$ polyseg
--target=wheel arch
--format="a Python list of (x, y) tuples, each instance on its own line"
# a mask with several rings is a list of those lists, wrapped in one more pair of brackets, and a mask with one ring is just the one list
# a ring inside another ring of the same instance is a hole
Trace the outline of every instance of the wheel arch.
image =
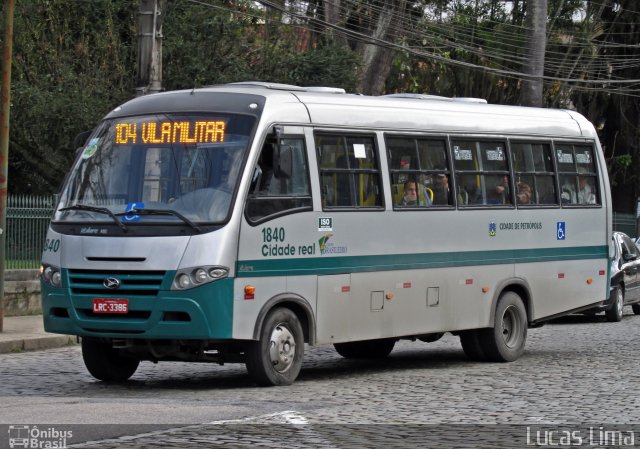
[(284, 307), (290, 309), (297, 317), (303, 329), (304, 341), (314, 346), (316, 339), (316, 327), (315, 318), (312, 307), (304, 297), (294, 293), (282, 293), (273, 297), (266, 302), (261, 309), (257, 317), (253, 333), (253, 339), (258, 341), (264, 321), (269, 312), (277, 307)]
[(490, 322), (490, 327), (493, 327), (495, 323), (495, 313), (498, 300), (505, 292), (514, 292), (521, 298), (524, 304), (527, 315), (527, 322), (530, 324), (534, 315), (534, 305), (532, 300), (530, 287), (527, 281), (521, 278), (512, 278), (504, 280), (497, 285), (492, 300)]

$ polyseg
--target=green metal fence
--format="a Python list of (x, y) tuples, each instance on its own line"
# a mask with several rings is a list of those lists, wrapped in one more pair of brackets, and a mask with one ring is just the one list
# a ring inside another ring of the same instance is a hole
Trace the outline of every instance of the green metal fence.
[(54, 195), (46, 196), (18, 195), (8, 195), (7, 200), (7, 209), (6, 228), (7, 232), (5, 244), (6, 269), (26, 269), (39, 268), (42, 251), (50, 219), (56, 200)]
[(613, 230), (623, 232), (632, 237), (637, 237), (636, 224), (636, 218), (634, 214), (624, 214), (613, 212)]

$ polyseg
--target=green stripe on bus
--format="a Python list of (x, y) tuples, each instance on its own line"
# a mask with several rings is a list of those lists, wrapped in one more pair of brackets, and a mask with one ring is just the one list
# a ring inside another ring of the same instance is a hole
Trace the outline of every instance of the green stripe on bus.
[(447, 252), (385, 255), (349, 256), (334, 257), (330, 256), (303, 258), (244, 260), (237, 261), (237, 277), (247, 277), (316, 274), (330, 274), (398, 270), (503, 264), (592, 259), (606, 259), (608, 255), (608, 246), (586, 246), (563, 248), (518, 249), (462, 252)]

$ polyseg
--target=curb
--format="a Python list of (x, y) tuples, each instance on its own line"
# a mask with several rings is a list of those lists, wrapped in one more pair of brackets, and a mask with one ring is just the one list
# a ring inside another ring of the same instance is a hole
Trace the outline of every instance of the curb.
[(31, 351), (51, 349), (71, 345), (76, 345), (78, 340), (73, 336), (61, 335), (59, 336), (48, 336), (33, 338), (12, 340), (8, 341), (0, 341), (0, 354), (11, 353), (16, 352)]

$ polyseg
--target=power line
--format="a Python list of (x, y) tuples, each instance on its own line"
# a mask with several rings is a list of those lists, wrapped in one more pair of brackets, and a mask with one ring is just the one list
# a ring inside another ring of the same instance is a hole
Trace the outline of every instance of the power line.
[[(406, 21), (402, 22), (403, 30), (394, 30), (410, 40), (431, 42), (431, 47), (402, 44), (370, 36), (365, 25), (357, 26), (350, 23), (350, 28), (328, 22), (322, 18), (310, 17), (303, 13), (290, 10), (281, 5), (268, 0), (259, 0), (261, 4), (293, 19), (289, 26), (300, 27), (311, 22), (322, 26), (321, 34), (333, 30), (343, 34), (356, 42), (377, 45), (401, 51), (414, 56), (432, 60), (448, 66), (456, 66), (517, 79), (531, 79), (530, 76), (511, 68), (505, 64), (520, 66), (524, 57), (520, 51), (521, 47), (509, 41), (520, 39), (524, 26), (493, 22), (500, 28), (496, 31), (495, 40), (501, 42), (501, 49), (495, 49), (479, 47), (477, 42), (465, 36), (479, 32), (476, 26), (446, 22), (422, 22), (423, 28), (418, 30), (419, 23), (411, 23), (408, 30)], [(613, 71), (640, 67), (640, 57), (615, 55), (610, 56), (602, 52), (612, 48), (626, 48), (619, 44), (612, 44), (607, 41), (595, 42), (575, 32), (566, 46), (567, 51), (546, 51), (545, 70), (555, 74), (540, 77), (546, 84), (559, 82), (569, 84), (575, 89), (592, 91), (605, 89), (609, 93), (637, 96), (640, 79), (626, 79), (615, 76)], [(462, 51), (488, 63), (483, 65), (461, 60), (451, 59), (436, 53), (447, 50)], [(187, 0), (192, 3), (204, 6), (246, 15), (263, 20), (265, 17), (198, 0)], [(368, 4), (365, 12), (376, 14), (383, 12), (382, 7)], [(586, 61), (587, 69), (580, 67), (580, 77), (572, 76), (580, 60)], [(392, 18), (398, 19), (407, 17), (394, 11)], [(355, 16), (363, 22), (370, 17)], [(341, 12), (343, 17), (347, 15), (346, 5)], [(607, 78), (599, 78), (602, 73), (607, 74)], [(585, 52), (592, 56), (588, 58), (584, 57)], [(618, 23), (614, 21), (607, 23), (611, 25)], [(622, 13), (618, 10), (616, 18)], [(561, 74), (567, 70), (568, 75)], [(630, 50), (635, 47), (629, 44)], [(570, 59), (572, 53), (577, 54)]]

